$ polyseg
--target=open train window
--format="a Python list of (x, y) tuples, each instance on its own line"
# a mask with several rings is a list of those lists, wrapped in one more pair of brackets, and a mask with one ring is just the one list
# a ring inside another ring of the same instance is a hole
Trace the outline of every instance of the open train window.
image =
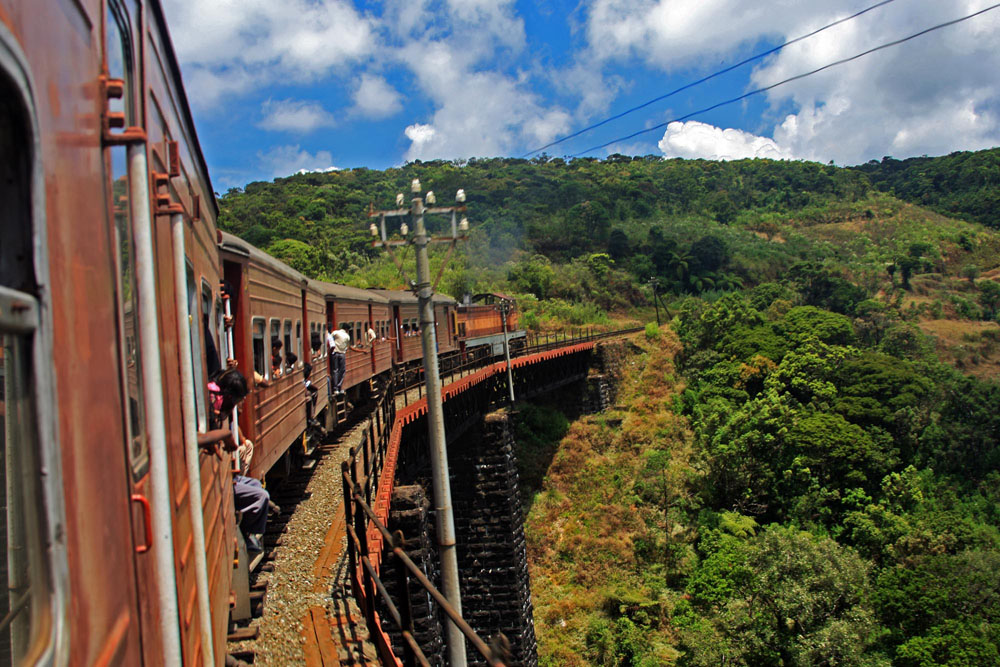
[[(270, 320), (270, 344), (273, 350), (276, 341), (281, 342), (281, 321), (275, 317)], [(269, 364), (271, 375), (279, 375), (282, 367), (282, 355), (280, 352), (276, 358), (273, 354)]]
[(195, 395), (196, 413), (197, 422), (199, 431), (207, 431), (206, 414), (206, 382), (204, 377), (202, 361), (203, 353), (198, 325), (200, 320), (199, 313), (201, 309), (198, 297), (198, 286), (191, 263), (186, 263), (186, 277), (188, 318), (190, 328), (189, 332), (192, 355), (191, 363)]
[(253, 358), (254, 371), (262, 377), (268, 378), (269, 374), (268, 370), (269, 364), (266, 356), (267, 352), (265, 345), (265, 334), (266, 326), (264, 318), (253, 318), (252, 323), (252, 336)]
[(295, 338), (294, 336), (295, 353), (300, 361), (308, 360), (308, 357), (303, 357), (302, 342), (302, 324), (300, 320), (296, 320), (295, 325)]
[(283, 343), (282, 366), (285, 372), (290, 372), (294, 370), (294, 367), (287, 363), (288, 355), (296, 353), (293, 347), (292, 332), (292, 322), (288, 319), (284, 319), (283, 338)]
[(35, 146), (40, 146), (27, 79), (27, 65), (4, 26), (0, 23), (0, 230), (0, 402), (0, 619), (0, 664), (41, 663), (60, 635), (63, 613), (58, 562), (64, 559), (64, 539), (55, 534), (63, 529), (60, 463), (56, 424), (57, 403), (53, 395), (51, 310), (38, 286), (40, 273), (44, 285), (47, 271), (44, 261), (36, 266), (36, 256), (45, 259), (44, 185)]
[[(214, 330), (213, 311), (214, 301), (212, 288), (208, 281), (202, 278), (201, 285), (201, 328), (204, 345), (204, 353), (205, 365), (201, 365), (201, 357), (196, 356), (193, 360), (195, 371), (195, 384), (198, 427), (199, 432), (207, 430), (208, 426), (205, 389), (208, 379), (202, 375), (203, 367), (207, 372), (209, 377), (221, 371), (224, 367), (219, 350), (219, 341)], [(192, 334), (196, 339), (198, 328), (195, 319), (196, 312), (190, 312), (191, 320), (190, 324)]]

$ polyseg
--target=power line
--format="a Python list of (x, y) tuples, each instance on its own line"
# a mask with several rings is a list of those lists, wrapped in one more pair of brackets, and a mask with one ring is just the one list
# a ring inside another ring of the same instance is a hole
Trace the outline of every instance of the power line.
[(752, 90), (744, 94), (689, 113), (630, 134), (584, 150), (570, 157), (579, 157), (587, 153), (605, 148), (613, 144), (664, 128), (671, 123), (682, 121), (718, 108), (741, 101), (755, 95), (765, 92), (794, 81), (799, 80), (826, 70), (858, 59), (877, 51), (898, 45), (929, 33), (976, 17), (989, 11), (1000, 8), (1000, 2), (966, 16), (939, 24), (910, 35), (906, 37), (883, 44), (847, 58), (833, 62), (808, 72), (793, 76), (773, 84), (760, 88)]
[(826, 30), (851, 20), (880, 7), (889, 4), (896, 0), (884, 0), (846, 17), (840, 19), (799, 37), (790, 40), (780, 45), (745, 59), (739, 62), (675, 89), (669, 92), (626, 110), (526, 153), (519, 157), (522, 159), (551, 147), (559, 144), (635, 112), (660, 101), (736, 69), (742, 66), (777, 52), (788, 46), (809, 38)]

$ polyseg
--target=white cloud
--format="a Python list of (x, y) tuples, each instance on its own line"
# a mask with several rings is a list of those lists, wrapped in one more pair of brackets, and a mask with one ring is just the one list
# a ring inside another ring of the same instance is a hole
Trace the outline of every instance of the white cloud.
[(178, 56), (183, 65), (190, 99), (198, 106), (212, 106), (225, 93), (241, 93), (252, 87), (280, 80), (312, 80), (334, 69), (367, 57), (374, 49), (373, 20), (358, 13), (349, 0), (288, 0), (280, 3), (269, 0), (170, 0), (164, 4)]
[(736, 129), (724, 129), (696, 121), (670, 123), (658, 145), (665, 157), (702, 158), (721, 160), (732, 160), (749, 158), (794, 159), (793, 153), (776, 144), (773, 140)]
[(404, 132), (406, 136), (410, 139), (414, 146), (418, 150), (422, 150), (423, 146), (427, 145), (434, 140), (436, 132), (434, 128), (430, 125), (420, 124), (414, 124), (407, 127)]
[(296, 145), (289, 145), (277, 146), (266, 152), (260, 151), (257, 155), (263, 169), (273, 177), (283, 177), (294, 173), (315, 172), (327, 172), (337, 170), (332, 164), (333, 160), (331, 153), (323, 150), (317, 151), (314, 155)]
[(269, 99), (262, 104), (261, 111), (263, 117), (259, 124), (262, 129), (299, 133), (309, 133), (321, 127), (329, 127), (335, 125), (335, 118), (317, 102), (287, 99), (277, 101)]
[(428, 123), (418, 124), (421, 129), (415, 138), (407, 131), (411, 144), (404, 156), (406, 160), (507, 155), (529, 144), (545, 143), (570, 127), (570, 116), (564, 109), (547, 107), (531, 89), (527, 75), (517, 72), (510, 74), (491, 69), (479, 69), (466, 48), (441, 41), (411, 43), (399, 51), (398, 58), (411, 69), (422, 92), (433, 101), (436, 109)]
[[(1000, 50), (995, 48), (1000, 31), (1000, 11), (995, 11), (770, 91), (766, 94), (772, 113), (774, 149), (783, 154), (850, 165), (886, 155), (902, 157), (1000, 145), (1000, 82), (994, 74), (1000, 69)], [(774, 44), (808, 33), (862, 7), (802, 0), (773, 0), (767, 3), (750, 3), (739, 0), (591, 0), (586, 6), (587, 56), (598, 63), (627, 65), (637, 62), (660, 70), (709, 72), (761, 48), (761, 39)], [(768, 85), (988, 6), (991, 0), (910, 0), (883, 7), (787, 48), (755, 66), (749, 88)], [(732, 150), (741, 143), (753, 146), (748, 134), (732, 143), (724, 135), (684, 125), (680, 134), (665, 133), (664, 140), (668, 150)]]
[(401, 94), (382, 77), (366, 73), (360, 77), (352, 97), (354, 105), (351, 113), (372, 119), (380, 119), (390, 117), (402, 110)]

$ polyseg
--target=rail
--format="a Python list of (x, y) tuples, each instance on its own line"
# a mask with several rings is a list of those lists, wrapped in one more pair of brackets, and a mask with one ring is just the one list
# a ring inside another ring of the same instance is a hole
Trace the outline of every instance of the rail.
[[(345, 520), (350, 579), (354, 597), (365, 617), (370, 636), (384, 664), (398, 664), (391, 642), (382, 625), (383, 619), (376, 610), (376, 599), (381, 598), (388, 615), (403, 638), (404, 665), (430, 665), (414, 638), (414, 621), (407, 592), (411, 579), (415, 580), (434, 600), (491, 667), (502, 667), (512, 659), (501, 640), (485, 643), (456, 611), (404, 551), (402, 532), (390, 533), (380, 516), (388, 517), (388, 498), (378, 496), (384, 463), (391, 447), (400, 445), (396, 425), (396, 396), (401, 393), (407, 405), (410, 391), (416, 388), (420, 398), (424, 393), (420, 382), (400, 383), (395, 371), (389, 377), (358, 445), (350, 449), (348, 459), (342, 463)], [(572, 345), (635, 333), (640, 327), (607, 332), (579, 331), (576, 335), (548, 336), (534, 335), (534, 342), (519, 347), (516, 355), (512, 349), (512, 358), (533, 354)], [(491, 353), (463, 360), (455, 354), (441, 361), (445, 365), (449, 358), (454, 362), (441, 377), (461, 378), (495, 362)], [(396, 556), (396, 577), (402, 596), (398, 607), (391, 598), (380, 576), (384, 545), (390, 545), (392, 554)], [(414, 376), (422, 380), (422, 371)]]

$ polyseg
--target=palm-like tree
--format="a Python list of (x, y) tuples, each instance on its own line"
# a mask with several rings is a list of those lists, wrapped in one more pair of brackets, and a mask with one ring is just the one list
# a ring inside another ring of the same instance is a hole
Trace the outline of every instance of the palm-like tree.
[(716, 283), (714, 274), (706, 273), (708, 274), (692, 274), (689, 278), (689, 284), (695, 292), (700, 292), (715, 287)]
[(669, 262), (669, 266), (673, 269), (678, 280), (684, 280), (688, 272), (691, 256), (687, 251), (679, 250), (671, 253)]

